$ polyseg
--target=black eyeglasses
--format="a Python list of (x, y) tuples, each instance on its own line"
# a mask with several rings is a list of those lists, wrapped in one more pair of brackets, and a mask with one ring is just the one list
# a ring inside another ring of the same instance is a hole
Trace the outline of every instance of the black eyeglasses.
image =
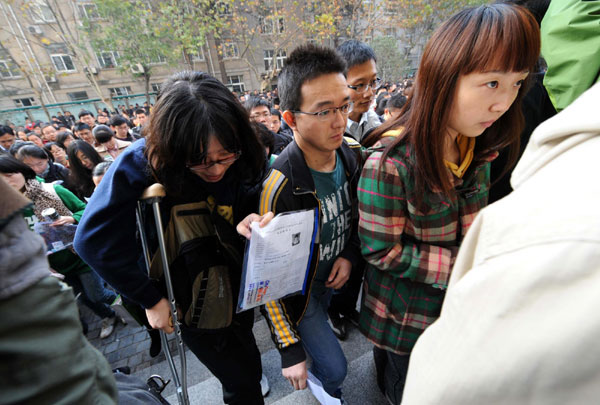
[(207, 163), (200, 163), (187, 165), (186, 167), (193, 172), (195, 172), (208, 169), (218, 164), (221, 165), (227, 165), (232, 163), (239, 159), (242, 153), (240, 150), (230, 156), (222, 159)]
[(296, 110), (292, 110), (291, 113), (296, 113), (310, 115), (315, 116), (318, 120), (323, 121), (331, 120), (330, 119), (335, 116), (335, 112), (339, 110), (343, 116), (347, 116), (353, 109), (353, 102), (349, 102), (339, 107), (335, 107), (329, 108), (316, 112), (307, 112)]
[(376, 78), (376, 79), (371, 82), (372, 83), (363, 84), (359, 84), (355, 86), (351, 85), (348, 85), (349, 88), (355, 91), (360, 94), (366, 92), (370, 88), (374, 90), (374, 91), (381, 87), (382, 82), (380, 78)]

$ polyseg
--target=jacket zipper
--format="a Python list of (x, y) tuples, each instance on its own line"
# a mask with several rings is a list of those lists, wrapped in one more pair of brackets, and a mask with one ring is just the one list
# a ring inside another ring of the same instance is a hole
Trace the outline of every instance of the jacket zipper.
[[(319, 215), (318, 227), (319, 237), (319, 246), (320, 246), (321, 226), (321, 202), (317, 196), (315, 191), (300, 191), (301, 189), (297, 186), (295, 191), (294, 189), (294, 194), (297, 195), (312, 194), (317, 202), (318, 203)], [(308, 296), (305, 305), (297, 322), (299, 324), (303, 317), (307, 309), (310, 299), (310, 291), (308, 291)], [(320, 248), (316, 253), (316, 259), (317, 267), (320, 259)], [(311, 291), (314, 278), (316, 275), (316, 268), (311, 279)]]

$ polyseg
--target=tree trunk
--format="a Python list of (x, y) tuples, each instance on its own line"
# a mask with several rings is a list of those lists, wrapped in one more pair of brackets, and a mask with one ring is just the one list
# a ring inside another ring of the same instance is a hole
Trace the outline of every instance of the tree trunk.
[(222, 83), (226, 85), (228, 84), (227, 75), (222, 53), (220, 51), (220, 47), (221, 43), (219, 38), (214, 38), (215, 49), (217, 54), (217, 59)]
[(150, 104), (150, 97), (149, 93), (150, 85), (150, 77), (151, 77), (150, 73), (150, 69), (145, 66), (144, 67), (144, 72), (145, 92), (146, 100), (149, 106)]

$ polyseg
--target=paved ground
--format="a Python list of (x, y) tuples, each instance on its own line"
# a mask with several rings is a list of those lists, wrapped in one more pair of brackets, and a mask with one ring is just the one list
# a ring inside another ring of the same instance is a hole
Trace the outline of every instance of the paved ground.
[[(79, 307), (83, 318), (88, 324), (89, 329), (87, 336), (88, 340), (105, 356), (113, 368), (125, 366), (129, 366), (133, 372), (139, 371), (166, 360), (164, 354), (162, 353), (154, 359), (149, 356), (150, 339), (144, 328), (136, 324), (131, 323), (127, 325), (118, 323), (112, 335), (104, 339), (99, 338), (101, 320), (86, 307), (80, 304)], [(170, 345), (174, 346), (174, 341), (170, 340)]]
[[(137, 325), (126, 325), (118, 324), (112, 335), (104, 340), (99, 338), (100, 320), (88, 309), (80, 304), (82, 316), (89, 324), (88, 338), (93, 345), (106, 356), (113, 368), (124, 366), (130, 366), (133, 374), (144, 380), (156, 373), (168, 380), (172, 377), (163, 353), (153, 359), (149, 356), (150, 339), (144, 329)], [(356, 328), (350, 327), (347, 340), (341, 343), (348, 362), (348, 375), (343, 387), (346, 403), (352, 405), (381, 405), (388, 404), (376, 386), (371, 346)], [(280, 357), (271, 340), (268, 328), (262, 316), (256, 316), (254, 332), (261, 355), (263, 372), (269, 379), (271, 392), (265, 399), (265, 404), (284, 405), (317, 405), (318, 403), (308, 390), (294, 391), (288, 382), (281, 375)], [(191, 352), (186, 351), (188, 382), (188, 390), (191, 404), (213, 405), (222, 404), (222, 395), (220, 383), (195, 357)], [(172, 405), (178, 404), (173, 384), (171, 382), (163, 394)], [(174, 346), (175, 342), (171, 335), (170, 344), (177, 367), (180, 363)]]

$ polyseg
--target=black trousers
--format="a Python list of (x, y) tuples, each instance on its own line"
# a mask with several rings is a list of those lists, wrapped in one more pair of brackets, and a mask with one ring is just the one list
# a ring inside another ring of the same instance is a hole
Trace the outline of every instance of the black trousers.
[(355, 310), (362, 285), (366, 266), (365, 262), (362, 259), (357, 265), (353, 267), (348, 281), (341, 290), (333, 295), (330, 303), (329, 312), (345, 315), (351, 314)]
[(204, 331), (182, 325), (182, 336), (185, 343), (198, 358), (222, 384), (223, 394), (223, 401), (227, 404), (264, 404), (260, 384), (262, 373), (261, 359), (252, 330), (254, 319), (254, 311), (250, 310), (234, 315), (231, 326), (221, 331)]
[(373, 350), (374, 359), (377, 376), (377, 382), (380, 389), (391, 403), (398, 405), (401, 403), (409, 364), (410, 355), (399, 355), (375, 346)]

